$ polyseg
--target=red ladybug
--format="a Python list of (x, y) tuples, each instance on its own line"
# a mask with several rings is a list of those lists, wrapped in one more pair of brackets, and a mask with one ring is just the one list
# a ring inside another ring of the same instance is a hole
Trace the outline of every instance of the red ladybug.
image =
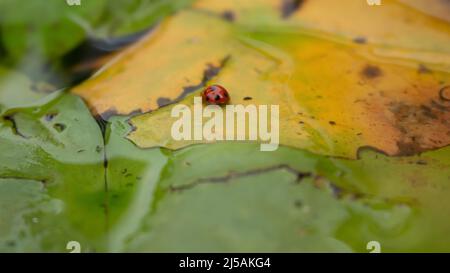
[(202, 93), (202, 97), (205, 102), (209, 104), (222, 105), (226, 104), (229, 102), (230, 98), (227, 90), (223, 87), (219, 85), (211, 85), (204, 89)]

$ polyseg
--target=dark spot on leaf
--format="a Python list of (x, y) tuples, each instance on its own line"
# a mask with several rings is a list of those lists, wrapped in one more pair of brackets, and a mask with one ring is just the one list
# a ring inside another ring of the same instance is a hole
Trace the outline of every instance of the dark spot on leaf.
[(362, 75), (367, 78), (372, 79), (376, 78), (382, 75), (382, 71), (377, 66), (371, 65), (367, 65), (362, 71)]
[(61, 123), (57, 123), (53, 125), (53, 127), (56, 131), (61, 132), (63, 132), (65, 129), (66, 127), (67, 126)]
[(354, 43), (361, 44), (365, 44), (367, 43), (367, 39), (365, 37), (359, 36), (360, 37), (355, 37), (353, 40)]
[(228, 21), (230, 22), (234, 22), (236, 18), (234, 17), (236, 17), (234, 12), (230, 10), (227, 10), (222, 13), (222, 18), (223, 18)]
[(419, 64), (418, 71), (419, 74), (428, 74), (433, 72), (427, 67), (423, 64)]
[(96, 147), (96, 152), (99, 153), (102, 151), (102, 147), (98, 145)]
[(249, 97), (247, 96), (242, 99), (246, 101), (248, 100), (252, 100), (252, 97)]
[(85, 151), (84, 149), (81, 149), (77, 151), (77, 153), (81, 153)]
[(303, 206), (303, 202), (300, 200), (295, 200), (294, 202), (294, 206), (298, 208), (302, 207)]
[(59, 114), (57, 113), (47, 113), (44, 117), (45, 120), (49, 122), (53, 120), (54, 118), (55, 117)]
[(311, 177), (312, 174), (308, 172), (297, 172), (297, 182), (299, 182), (305, 178), (310, 177)]
[(330, 183), (329, 185), (332, 191), (334, 197), (337, 198), (341, 198), (343, 194), (343, 192), (344, 192), (342, 188), (337, 186), (337, 185)]
[(285, 19), (289, 17), (295, 12), (301, 8), (305, 1), (306, 0), (282, 0), (281, 9), (281, 17)]
[(427, 165), (427, 162), (424, 160), (418, 160), (416, 163), (416, 164), (421, 165)]
[(336, 122), (334, 121), (329, 121), (329, 124), (332, 125), (336, 125)]

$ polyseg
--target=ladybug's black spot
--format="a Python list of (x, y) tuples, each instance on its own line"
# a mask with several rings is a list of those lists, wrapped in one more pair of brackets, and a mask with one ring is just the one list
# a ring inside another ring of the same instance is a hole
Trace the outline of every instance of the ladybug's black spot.
[(220, 99), (220, 96), (219, 95), (215, 95), (215, 98), (213, 99), (218, 100)]

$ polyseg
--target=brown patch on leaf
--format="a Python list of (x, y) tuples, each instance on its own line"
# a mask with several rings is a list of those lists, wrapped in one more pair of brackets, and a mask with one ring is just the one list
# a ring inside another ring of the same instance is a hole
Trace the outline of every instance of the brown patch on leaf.
[(426, 148), (422, 147), (420, 142), (415, 139), (417, 138), (413, 138), (408, 141), (409, 142), (397, 141), (398, 153), (398, 155), (405, 156), (410, 156), (422, 153), (422, 152), (426, 151)]
[[(363, 98), (365, 103), (362, 107), (363, 115), (369, 114), (369, 122), (363, 126), (364, 137), (370, 137), (370, 142), (364, 146), (371, 146), (379, 152), (392, 156), (409, 156), (419, 154), (423, 152), (441, 148), (450, 145), (450, 102), (442, 100), (442, 87), (435, 83), (431, 85), (413, 85), (408, 88), (404, 88), (400, 91), (387, 89), (381, 94), (370, 96)], [(364, 149), (362, 147), (357, 150), (357, 158), (360, 158), (360, 154)]]
[(364, 67), (364, 68), (361, 72), (361, 73), (365, 78), (372, 79), (376, 78), (382, 75), (382, 72), (380, 68), (376, 66), (372, 65), (368, 65)]
[(400, 138), (396, 141), (398, 150), (396, 155), (408, 156), (417, 154), (425, 151), (431, 149), (442, 147), (450, 143), (450, 139), (448, 136), (448, 132), (450, 132), (450, 125), (448, 122), (449, 114), (436, 107), (434, 107), (432, 103), (418, 105), (410, 104), (403, 102), (391, 102), (389, 105), (389, 110), (393, 115), (393, 126), (399, 130)]

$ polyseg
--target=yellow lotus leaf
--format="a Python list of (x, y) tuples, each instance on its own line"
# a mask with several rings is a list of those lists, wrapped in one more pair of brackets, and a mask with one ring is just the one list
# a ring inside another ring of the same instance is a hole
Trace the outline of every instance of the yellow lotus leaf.
[[(193, 110), (193, 98), (208, 84), (217, 83), (227, 88), (231, 97), (230, 105), (279, 105), (279, 144), (305, 149), (322, 154), (355, 158), (361, 147), (369, 146), (390, 155), (411, 155), (450, 144), (450, 104), (448, 100), (450, 36), (448, 22), (397, 1), (384, 1), (381, 7), (356, 4), (352, 1), (334, 1), (327, 17), (321, 18), (317, 12), (326, 1), (305, 1), (289, 14), (283, 11), (282, 1), (198, 1), (192, 9), (179, 13), (163, 23), (157, 31), (130, 50), (121, 55), (90, 80), (72, 91), (85, 98), (93, 111), (107, 117), (112, 110), (120, 114), (127, 114), (137, 111), (148, 112), (129, 119), (135, 130), (127, 137), (141, 147), (162, 147), (177, 149), (191, 144), (209, 142), (205, 140), (174, 140), (170, 130), (177, 118), (171, 116), (172, 108), (181, 103)], [(346, 10), (345, 18), (331, 14)], [(351, 26), (348, 19), (350, 15), (354, 20)], [(410, 16), (413, 23), (404, 22)], [(344, 6), (338, 9), (337, 2)], [(225, 128), (215, 128), (223, 132)]]

